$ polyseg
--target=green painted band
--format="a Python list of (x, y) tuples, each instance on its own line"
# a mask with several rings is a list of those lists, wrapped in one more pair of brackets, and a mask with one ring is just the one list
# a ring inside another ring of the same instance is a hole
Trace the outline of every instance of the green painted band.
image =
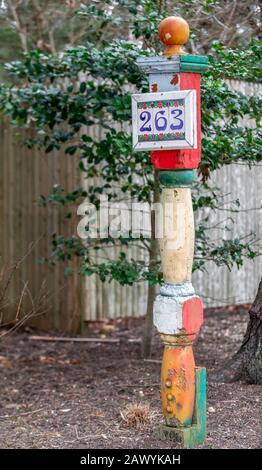
[(180, 70), (183, 72), (201, 73), (206, 71), (208, 67), (208, 58), (204, 56), (199, 56), (185, 55), (180, 57)]
[(201, 73), (205, 72), (207, 70), (208, 66), (203, 64), (204, 65), (199, 64), (195, 64), (191, 63), (192, 64), (187, 63), (189, 64), (181, 64), (180, 69), (181, 72)]
[(196, 171), (191, 169), (187, 169), (189, 170), (160, 170), (158, 174), (159, 180), (162, 186), (173, 188), (171, 187), (190, 187), (196, 177)]
[(201, 64), (207, 64), (208, 62), (208, 58), (207, 56), (203, 56), (187, 55), (183, 55), (181, 56), (180, 57), (180, 62), (184, 63), (188, 63), (193, 62)]

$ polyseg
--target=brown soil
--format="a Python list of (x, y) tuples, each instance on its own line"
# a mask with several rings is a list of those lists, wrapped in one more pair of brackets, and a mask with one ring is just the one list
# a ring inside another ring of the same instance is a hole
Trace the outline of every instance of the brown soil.
[[(143, 320), (132, 319), (113, 323), (95, 324), (89, 329), (88, 336), (120, 338), (120, 344), (78, 343), (50, 343), (30, 340), (30, 334), (48, 334), (27, 328), (5, 338), (0, 344), (0, 391), (1, 395), (0, 414), (0, 448), (159, 448), (176, 448), (174, 442), (157, 440), (153, 434), (154, 427), (162, 421), (159, 388), (160, 361), (163, 347), (155, 333), (152, 358), (156, 362), (145, 362), (140, 357), (140, 343), (127, 340), (141, 338)], [(207, 437), (204, 448), (259, 448), (261, 444), (261, 405), (262, 387), (243, 383), (217, 384), (208, 380), (207, 389)], [(248, 309), (233, 307), (206, 311), (205, 323), (195, 346), (196, 363), (207, 367), (207, 373), (218, 367), (239, 348), (246, 326)], [(127, 404), (144, 404), (148, 415), (148, 407), (151, 420), (138, 428), (130, 427), (124, 420)]]

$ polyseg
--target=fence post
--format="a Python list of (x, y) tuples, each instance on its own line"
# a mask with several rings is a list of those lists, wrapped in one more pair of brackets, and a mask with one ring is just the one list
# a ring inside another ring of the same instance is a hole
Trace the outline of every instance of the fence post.
[(166, 47), (163, 57), (148, 57), (137, 60), (139, 67), (149, 75), (150, 93), (132, 96), (133, 128), (133, 150), (150, 150), (152, 163), (158, 171), (158, 176), (161, 189), (162, 219), (157, 222), (161, 260), (164, 281), (154, 303), (154, 324), (161, 336), (164, 346), (161, 376), (161, 392), (163, 412), (166, 424), (159, 427), (156, 431), (159, 438), (171, 438), (181, 442), (182, 446), (190, 448), (202, 443), (205, 439), (206, 417), (206, 378), (205, 369), (196, 367), (192, 347), (193, 342), (203, 322), (203, 309), (201, 300), (195, 293), (191, 281), (194, 247), (194, 222), (191, 195), (191, 186), (195, 177), (195, 170), (200, 162), (201, 150), (200, 75), (207, 67), (207, 57), (186, 55), (183, 50), (183, 44), (187, 41), (189, 34), (189, 27), (186, 21), (178, 17), (169, 17), (161, 21), (158, 32), (159, 38)]

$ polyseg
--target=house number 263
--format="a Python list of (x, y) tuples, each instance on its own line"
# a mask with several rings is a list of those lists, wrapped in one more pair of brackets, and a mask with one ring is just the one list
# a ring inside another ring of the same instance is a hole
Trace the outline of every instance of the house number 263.
[[(168, 118), (165, 115), (166, 110), (161, 110), (156, 113), (154, 121), (156, 131), (165, 131), (168, 127), (173, 131), (182, 129), (184, 124), (183, 120), (179, 117), (183, 114), (181, 109), (175, 109), (171, 111), (171, 122), (168, 122)], [(149, 111), (143, 111), (140, 115), (140, 119), (143, 123), (139, 130), (142, 132), (152, 132), (152, 127), (151, 122), (152, 116)]]

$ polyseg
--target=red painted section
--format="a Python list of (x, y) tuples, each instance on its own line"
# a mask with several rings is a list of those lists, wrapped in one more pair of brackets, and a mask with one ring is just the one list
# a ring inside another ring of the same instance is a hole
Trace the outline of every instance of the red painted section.
[(166, 170), (171, 169), (193, 169), (198, 167), (199, 161), (195, 157), (191, 155), (192, 150), (161, 150), (151, 152), (151, 161), (155, 168), (160, 169)]
[(200, 298), (196, 296), (195, 298), (189, 299), (183, 304), (182, 311), (182, 325), (188, 335), (189, 334), (198, 333), (199, 330), (203, 322), (203, 307), (202, 302)]
[(200, 85), (200, 74), (192, 73), (180, 73), (180, 90), (195, 89), (197, 93), (197, 145), (198, 145), (197, 149), (188, 149), (166, 150), (160, 150), (151, 152), (151, 163), (158, 169), (190, 169), (197, 168), (200, 162), (201, 154), (201, 118)]

